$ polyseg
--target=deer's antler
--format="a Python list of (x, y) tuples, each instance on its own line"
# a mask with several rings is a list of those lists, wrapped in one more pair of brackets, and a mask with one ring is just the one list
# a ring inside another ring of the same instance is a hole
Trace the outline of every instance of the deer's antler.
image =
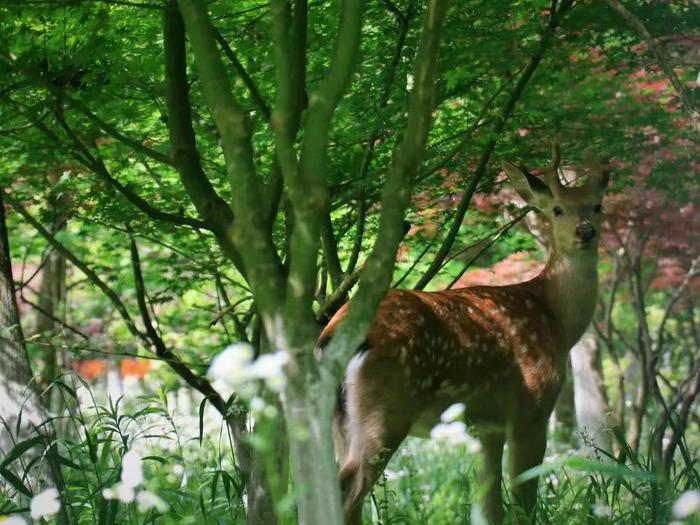
[(547, 167), (542, 170), (547, 185), (552, 193), (558, 193), (559, 190), (563, 188), (558, 174), (560, 159), (561, 161), (559, 144), (553, 141), (551, 146), (552, 152), (552, 158)]
[(599, 158), (595, 152), (594, 147), (590, 146), (583, 151), (582, 155), (584, 162), (584, 166), (588, 172), (588, 185), (591, 187), (599, 190), (607, 186), (612, 167), (609, 162), (609, 158)]

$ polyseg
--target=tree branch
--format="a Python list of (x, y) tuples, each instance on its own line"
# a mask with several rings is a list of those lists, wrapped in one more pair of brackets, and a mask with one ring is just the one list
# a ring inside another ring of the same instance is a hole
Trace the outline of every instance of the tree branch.
[(693, 260), (686, 276), (679, 286), (676, 288), (667, 303), (663, 313), (662, 318), (658, 326), (653, 346), (654, 354), (658, 355), (663, 348), (666, 324), (673, 308), (691, 284), (694, 279), (700, 275), (700, 255)]
[(137, 245), (134, 237), (130, 235), (130, 251), (137, 303), (140, 314), (145, 330), (145, 336), (154, 350), (155, 354), (169, 365), (185, 382), (204, 396), (233, 428), (235, 417), (233, 412), (228, 410), (228, 405), (226, 401), (212, 386), (210, 382), (203, 376), (197, 375), (172, 352), (165, 344), (162, 338), (154, 326), (151, 317), (148, 306), (145, 285), (143, 279)]
[(642, 36), (647, 43), (650, 49), (656, 58), (659, 65), (673, 86), (697, 129), (700, 129), (700, 114), (689, 91), (675, 73), (672, 66), (672, 61), (662, 44), (660, 44), (648, 30), (640, 18), (632, 12), (619, 0), (606, 0), (606, 3), (615, 11), (632, 27)]
[(486, 170), (487, 166), (496, 144), (505, 127), (505, 126), (526, 86), (542, 59), (552, 36), (559, 25), (564, 15), (573, 4), (573, 0), (565, 0), (557, 11), (552, 11), (548, 25), (542, 30), (539, 42), (527, 65), (513, 89), (493, 127), (491, 137), (483, 147), (478, 164), (466, 188), (459, 204), (449, 232), (425, 273), (413, 288), (421, 291), (430, 282), (440, 269), (442, 262), (449, 252), (456, 239), (469, 206), (473, 195)]
[(362, 241), (364, 236), (367, 207), (366, 180), (373, 159), (377, 141), (381, 135), (381, 130), (384, 124), (384, 113), (388, 103), (397, 68), (401, 61), (408, 31), (410, 19), (413, 14), (414, 0), (409, 0), (405, 13), (401, 11), (391, 2), (385, 2), (386, 8), (394, 14), (399, 25), (399, 30), (393, 55), (386, 69), (383, 86), (377, 106), (377, 117), (360, 166), (360, 172), (357, 178), (360, 184), (360, 189), (358, 197), (358, 212), (356, 224), (356, 231), (352, 249), (345, 271), (348, 275), (353, 272), (358, 261), (362, 248)]
[(185, 35), (184, 25), (176, 4), (170, 3), (164, 11), (165, 94), (168, 111), (168, 123), (173, 161), (185, 189), (201, 217), (210, 225), (224, 253), (234, 264), (241, 274), (245, 276), (245, 268), (241, 255), (230, 239), (229, 232), (234, 220), (233, 214), (227, 203), (219, 196), (202, 168), (201, 161), (197, 148), (195, 133), (192, 124), (186, 68)]
[[(347, 89), (359, 47), (365, 0), (343, 0), (341, 4), (340, 25), (329, 69), (317, 91), (311, 95), (298, 168), (294, 169), (290, 159), (281, 163), (289, 191), (290, 200), (293, 206), (294, 222), (290, 244), (290, 266), (285, 308), (287, 320), (294, 326), (313, 326), (313, 312), (311, 307), (314, 297), (317, 269), (316, 261), (322, 224), (329, 212), (327, 181), (328, 150), (329, 132), (336, 108)], [(284, 131), (276, 133), (279, 143), (285, 143)], [(289, 144), (281, 144), (290, 157)], [(302, 338), (313, 338), (315, 334), (302, 334)], [(284, 92), (281, 97), (289, 97)]]
[(114, 126), (105, 121), (89, 110), (89, 108), (79, 101), (62, 94), (62, 100), (64, 100), (94, 123), (105, 132), (114, 138), (133, 149), (133, 150), (161, 163), (172, 166), (173, 162), (167, 155), (146, 146), (142, 143), (123, 134)]
[(392, 160), (388, 173), (383, 195), (379, 229), (376, 242), (360, 281), (359, 289), (346, 316), (322, 356), (322, 364), (329, 370), (336, 382), (340, 381), (345, 367), (355, 350), (365, 337), (373, 317), (391, 281), (397, 248), (402, 237), (404, 213), (409, 203), (412, 182), (417, 172), (424, 153), (431, 122), (435, 89), (437, 60), (443, 25), (447, 9), (447, 0), (431, 0), (428, 5), (414, 68), (415, 86), (410, 98), (408, 116), (402, 141)]
[(154, 220), (162, 221), (182, 226), (186, 225), (194, 228), (211, 229), (206, 222), (190, 217), (163, 211), (156, 208), (131, 189), (114, 178), (109, 172), (101, 159), (93, 155), (73, 130), (69, 127), (62, 114), (58, 113), (57, 118), (60, 125), (81, 154), (75, 158), (121, 194), (136, 207)]
[(232, 189), (232, 202), (236, 220), (226, 231), (230, 243), (237, 247), (245, 247), (241, 254), (248, 279), (253, 289), (261, 312), (275, 312), (279, 309), (283, 269), (272, 240), (271, 229), (257, 205), (262, 194), (263, 186), (254, 169), (251, 125), (247, 116), (234, 97), (217, 46), (213, 29), (204, 0), (178, 0), (178, 2), (195, 57), (201, 80), (201, 86), (221, 137), (229, 182)]
[(226, 56), (238, 73), (249, 92), (254, 105), (255, 105), (268, 122), (271, 117), (271, 112), (270, 108), (260, 92), (251, 76), (248, 73), (234, 51), (220, 32), (216, 27), (212, 26), (215, 38)]

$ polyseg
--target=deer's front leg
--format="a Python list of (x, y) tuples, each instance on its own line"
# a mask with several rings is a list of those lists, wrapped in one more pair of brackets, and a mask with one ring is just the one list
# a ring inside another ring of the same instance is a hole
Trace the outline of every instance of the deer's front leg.
[(546, 447), (546, 433), (547, 429), (546, 418), (536, 418), (536, 420), (529, 420), (521, 421), (509, 426), (508, 433), (509, 461), (510, 469), (511, 489), (516, 502), (522, 506), (527, 516), (527, 523), (534, 523), (534, 511), (537, 499), (538, 477), (521, 482), (517, 480), (518, 476), (529, 469), (542, 463)]
[(504, 431), (491, 431), (477, 429), (482, 446), (482, 463), (477, 470), (477, 478), (479, 483), (481, 511), (489, 524), (499, 524), (503, 522), (504, 514), (501, 490), (502, 472), (502, 459), (505, 436)]

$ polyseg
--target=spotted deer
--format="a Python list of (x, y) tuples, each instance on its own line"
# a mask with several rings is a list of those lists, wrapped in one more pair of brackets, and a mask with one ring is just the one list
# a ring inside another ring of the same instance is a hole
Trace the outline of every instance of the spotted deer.
[[(480, 286), (432, 292), (392, 289), (382, 301), (365, 342), (348, 365), (341, 390), (334, 428), (346, 523), (361, 524), (363, 500), (406, 435), (426, 436), (446, 408), (455, 403), (464, 403), (466, 422), (474, 428), (482, 444), (483, 458), (478, 474), (481, 510), (489, 523), (500, 523), (504, 517), (501, 489), (503, 447), (507, 441), (512, 494), (530, 517), (534, 513), (537, 491), (537, 478), (519, 482), (518, 475), (542, 462), (545, 450), (547, 422), (565, 378), (567, 354), (591, 321), (597, 295), (597, 252), (602, 210), (601, 202), (611, 170), (607, 161), (600, 161), (590, 147), (584, 153), (584, 165), (577, 169), (585, 183), (566, 187), (559, 179), (559, 149), (555, 144), (551, 162), (542, 172), (542, 179), (508, 161), (501, 164), (517, 193), (548, 220), (549, 253), (545, 268), (532, 280), (507, 286)], [(318, 344), (323, 347), (347, 312), (347, 304), (337, 312), (322, 333)]]

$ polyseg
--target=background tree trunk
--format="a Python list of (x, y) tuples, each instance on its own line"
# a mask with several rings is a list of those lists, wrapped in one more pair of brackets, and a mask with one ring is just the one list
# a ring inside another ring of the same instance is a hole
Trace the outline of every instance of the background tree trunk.
[[(38, 397), (32, 384), (32, 373), (24, 341), (15, 294), (5, 213), (4, 203), (0, 194), (0, 359), (3, 365), (0, 369), (0, 419), (13, 426), (21, 415), (25, 423), (39, 425), (42, 420)], [(0, 442), (0, 446), (7, 444)]]
[[(591, 445), (611, 453), (611, 438), (608, 430), (611, 426), (610, 415), (611, 411), (605, 390), (603, 378), (599, 363), (599, 349), (598, 342), (592, 331), (588, 330), (572, 349), (570, 354), (572, 369), (575, 407), (578, 430), (584, 436), (583, 443), (587, 445)], [(586, 439), (590, 439), (590, 443), (586, 443)]]

